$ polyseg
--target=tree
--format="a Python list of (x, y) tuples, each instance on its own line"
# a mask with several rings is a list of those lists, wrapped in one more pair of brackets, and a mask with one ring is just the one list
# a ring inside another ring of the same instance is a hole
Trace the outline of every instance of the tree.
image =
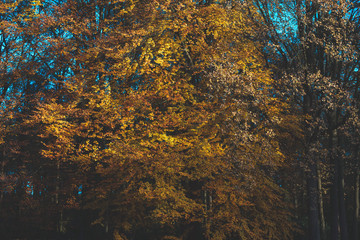
[[(292, 224), (283, 224), (284, 219), (289, 219), (288, 207), (283, 204), (285, 193), (275, 181), (277, 169), (284, 164), (284, 156), (275, 137), (281, 130), (284, 119), (292, 120), (292, 116), (286, 114), (286, 104), (270, 96), (272, 81), (269, 71), (265, 70), (262, 58), (257, 49), (261, 46), (252, 41), (251, 21), (247, 18), (242, 5), (235, 3), (231, 9), (225, 1), (215, 4), (189, 1), (171, 2), (128, 1), (106, 5), (103, 9), (112, 9), (102, 21), (100, 32), (94, 17), (96, 6), (92, 5), (84, 12), (80, 1), (70, 1), (59, 9), (60, 21), (72, 37), (65, 40), (62, 50), (64, 55), (74, 59), (69, 66), (72, 72), (63, 83), (62, 89), (38, 104), (37, 110), (28, 123), (40, 130), (39, 135), (44, 143), (43, 157), (64, 166), (61, 171), (78, 169), (74, 175), (84, 176), (77, 181), (72, 179), (71, 186), (83, 185), (82, 204), (99, 211), (98, 223), (115, 234), (134, 238), (161, 237), (189, 238), (195, 233), (207, 239), (221, 239), (238, 236), (247, 239), (290, 239)], [(157, 237), (152, 229), (159, 229)]]
[[(344, 186), (346, 159), (344, 155), (355, 153), (348, 150), (344, 144), (347, 141), (352, 142), (342, 131), (353, 128), (348, 124), (352, 115), (356, 114), (354, 110), (356, 103), (358, 77), (357, 72), (358, 64), (358, 35), (357, 29), (358, 10), (356, 4), (350, 1), (254, 1), (260, 12), (264, 21), (268, 26), (264, 32), (269, 45), (263, 50), (268, 56), (268, 63), (278, 67), (278, 71), (273, 74), (281, 80), (282, 87), (286, 98), (293, 99), (296, 108), (300, 108), (305, 116), (303, 124), (305, 131), (305, 139), (301, 156), (307, 178), (307, 185), (309, 229), (309, 239), (320, 239), (320, 231), (324, 240), (328, 236), (338, 240), (338, 226), (340, 226), (341, 239), (349, 239), (347, 222)], [(332, 190), (330, 207), (332, 214), (332, 233), (326, 233), (326, 225), (323, 208), (323, 194), (321, 180), (321, 175), (331, 174)], [(329, 170), (318, 168), (326, 165)], [(289, 26), (286, 22), (291, 22)]]
[[(0, 146), (3, 166), (2, 175), (6, 182), (2, 185), (1, 206), (11, 211), (0, 213), (10, 222), (22, 226), (22, 234), (37, 238), (53, 238), (57, 237), (80, 238), (76, 232), (93, 237), (97, 234), (118, 239), (291, 239), (294, 227), (288, 195), (284, 187), (289, 184), (283, 173), (297, 162), (296, 143), (303, 138), (298, 119), (309, 120), (308, 116), (298, 118), (297, 109), (291, 108), (293, 99), (277, 89), (268, 65), (270, 61), (264, 61), (263, 44), (256, 38), (264, 26), (256, 7), (249, 2), (233, 1), (147, 1), (139, 0), (86, 2), (78, 0), (60, 1), (24, 1), (3, 1), (0, 6), (0, 36), (2, 113), (0, 135)], [(8, 238), (22, 237), (18, 232)]]

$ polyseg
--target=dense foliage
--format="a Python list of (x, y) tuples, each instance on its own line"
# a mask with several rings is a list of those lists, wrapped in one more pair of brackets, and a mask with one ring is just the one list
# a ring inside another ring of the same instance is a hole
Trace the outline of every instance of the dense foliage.
[(359, 236), (360, 189), (359, 148), (360, 127), (359, 122), (359, 2), (346, 0), (290, 1), (265, 0), (243, 1), (219, 0), (106, 0), (89, 1), (79, 0), (1, 0), (0, 7), (0, 232), (4, 239), (220, 239), (326, 239), (357, 240)]

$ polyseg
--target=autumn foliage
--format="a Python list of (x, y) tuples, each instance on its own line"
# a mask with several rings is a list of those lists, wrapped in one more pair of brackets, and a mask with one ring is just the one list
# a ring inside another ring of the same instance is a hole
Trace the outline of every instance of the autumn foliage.
[[(1, 194), (0, 213), (4, 221), (0, 221), (0, 230), (6, 238), (43, 239), (268, 239), (291, 239), (305, 234), (297, 199), (303, 189), (291, 189), (302, 184), (299, 161), (309, 154), (308, 148), (318, 142), (309, 140), (310, 132), (305, 124), (315, 120), (311, 112), (302, 111), (301, 104), (296, 104), (296, 98), (302, 98), (301, 93), (292, 92), (296, 83), (295, 78), (304, 72), (290, 74), (288, 69), (279, 64), (281, 57), (265, 36), (272, 37), (263, 1), (122, 0), (110, 1), (30, 1), (1, 1), (0, 6), (0, 115)], [(315, 78), (315, 69), (311, 78), (319, 83), (323, 77)], [(348, 121), (355, 125), (355, 114)]]

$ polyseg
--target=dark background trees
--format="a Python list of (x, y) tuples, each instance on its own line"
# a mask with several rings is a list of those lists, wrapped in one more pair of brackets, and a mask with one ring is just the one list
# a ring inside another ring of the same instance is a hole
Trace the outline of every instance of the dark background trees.
[(357, 138), (352, 135), (356, 132), (358, 91), (358, 73), (359, 65), (358, 52), (359, 40), (358, 3), (354, 1), (254, 1), (267, 27), (262, 35), (269, 45), (263, 49), (269, 64), (275, 67), (274, 77), (282, 83), (279, 87), (283, 93), (283, 97), (292, 99), (295, 108), (299, 109), (305, 117), (303, 121), (304, 138), (299, 155), (299, 165), (298, 169), (306, 179), (303, 186), (305, 198), (303, 204), (308, 208), (307, 238), (312, 239), (358, 239), (358, 220), (353, 215), (358, 202), (356, 186), (357, 171), (352, 167), (358, 163), (356, 146)]

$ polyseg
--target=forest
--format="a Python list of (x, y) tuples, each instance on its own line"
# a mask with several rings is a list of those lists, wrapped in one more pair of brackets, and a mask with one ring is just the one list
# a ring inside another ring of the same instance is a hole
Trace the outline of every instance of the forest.
[(0, 0), (0, 238), (6, 240), (89, 240), (360, 240), (360, 1), (355, 0), (15, 0)]

